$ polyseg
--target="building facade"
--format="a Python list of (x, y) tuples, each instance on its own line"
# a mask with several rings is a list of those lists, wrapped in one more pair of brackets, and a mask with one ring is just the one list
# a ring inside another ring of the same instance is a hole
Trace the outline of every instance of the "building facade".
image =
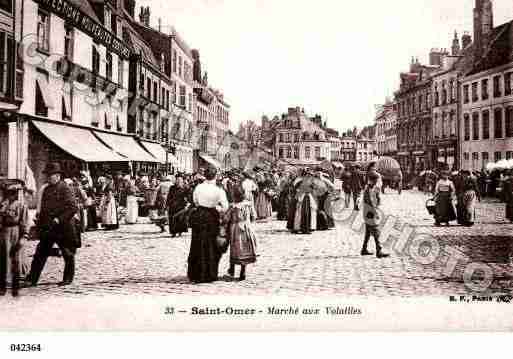
[(23, 140), (23, 137), (18, 130), (17, 118), (16, 114), (23, 99), (23, 84), (24, 76), (22, 62), (18, 60), (18, 51), (20, 42), (22, 37), (21, 16), (21, 0), (0, 2), (0, 46), (2, 50), (0, 53), (0, 74), (0, 177), (18, 177), (22, 175), (21, 160), (18, 156), (18, 147)]
[[(141, 38), (148, 48), (146, 51), (142, 43), (139, 47), (137, 53), (140, 62), (136, 78), (134, 78), (135, 90), (140, 92), (143, 100), (132, 119), (132, 127), (139, 136), (144, 136), (150, 126), (150, 137), (167, 148), (167, 160), (171, 159), (175, 169), (181, 172), (193, 173), (193, 156), (195, 147), (194, 126), (193, 63), (192, 51), (177, 31), (173, 27), (168, 34), (150, 26), (150, 7), (141, 7), (139, 15), (139, 21), (135, 21), (132, 9), (128, 14), (128, 20), (137, 34), (137, 38)], [(149, 102), (150, 106), (145, 104)]]
[(96, 174), (109, 170), (130, 171), (134, 162), (157, 162), (156, 158), (131, 136), (127, 135), (127, 111), (128, 65), (132, 49), (122, 41), (116, 15), (118, 2), (94, 2), (73, 0), (58, 2), (43, 0), (25, 0), (23, 6), (23, 101), (19, 110), (19, 130), (23, 138), (18, 149), (18, 157), (29, 166), (20, 174), (23, 179), (31, 171), (38, 187), (42, 185), (44, 166), (50, 161), (60, 161), (67, 176), (76, 176), (79, 170), (87, 169)]
[(403, 171), (408, 176), (412, 176), (432, 166), (430, 162), (428, 146), (432, 137), (432, 95), (431, 90), (432, 84), (431, 73), (439, 67), (439, 60), (446, 51), (432, 50), (430, 54), (431, 63), (428, 66), (420, 64), (418, 60), (413, 60), (408, 73), (402, 73), (400, 77), (401, 81), (400, 88), (395, 95), (395, 100), (397, 104), (398, 113), (397, 124), (397, 136), (398, 150), (397, 157)]
[(306, 115), (303, 109), (297, 107), (295, 108), (289, 108), (287, 113), (283, 114), (281, 118), (276, 119), (273, 125), (276, 135), (274, 154), (276, 158), (291, 165), (298, 166), (310, 166), (319, 164), (324, 160), (331, 160), (331, 143), (327, 137), (326, 129), (320, 116), (316, 116), (311, 118)]
[(513, 99), (511, 81), (513, 73), (513, 47), (510, 36), (513, 32), (513, 21), (494, 28), (493, 19), (493, 7), (491, 1), (476, 1), (474, 12), (474, 37), (473, 52), (474, 60), (472, 68), (461, 81), (462, 92), (460, 126), (459, 130), (461, 142), (461, 168), (468, 170), (478, 171), (484, 169), (488, 163), (513, 158)]
[(375, 120), (376, 132), (376, 152), (378, 156), (391, 156), (395, 157), (397, 153), (397, 138), (396, 134), (397, 116), (397, 105), (389, 100), (387, 100), (385, 104), (376, 107), (377, 112)]
[(353, 162), (357, 160), (356, 153), (357, 149), (356, 148), (357, 140), (356, 142), (356, 137), (351, 133), (344, 133), (341, 137), (341, 156), (340, 158), (342, 162)]
[[(429, 162), (434, 169), (440, 169), (457, 170), (459, 167), (459, 140), (458, 136), (460, 105), (459, 107), (460, 87), (459, 81), (465, 64), (465, 59), (468, 49), (460, 50), (460, 45), (457, 33), (455, 33), (451, 54), (447, 54), (442, 57), (440, 68), (432, 73), (432, 97), (433, 101), (432, 112), (432, 117), (433, 121), (431, 139), (429, 145)], [(466, 40), (465, 45), (470, 46)]]
[(215, 89), (209, 85), (207, 73), (202, 71), (202, 67), (199, 50), (192, 50), (193, 58), (194, 110), (194, 115), (193, 122), (199, 131), (198, 141), (198, 145), (195, 158), (195, 169), (208, 165), (213, 165), (224, 170), (230, 170), (238, 161), (233, 144), (235, 140), (230, 130), (230, 106), (225, 99), (222, 91)]

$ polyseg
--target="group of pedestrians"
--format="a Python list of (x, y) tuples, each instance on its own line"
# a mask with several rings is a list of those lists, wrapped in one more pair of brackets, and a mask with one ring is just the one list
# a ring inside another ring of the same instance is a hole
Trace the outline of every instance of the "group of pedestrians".
[[(257, 220), (266, 221), (272, 218), (273, 211), (278, 211), (278, 220), (287, 222), (288, 231), (295, 234), (310, 234), (314, 231), (329, 230), (335, 226), (333, 204), (344, 196), (344, 207), (349, 208), (352, 200), (354, 211), (362, 211), (366, 230), (361, 251), (362, 256), (375, 255), (367, 249), (372, 236), (374, 240), (377, 259), (390, 256), (383, 252), (379, 232), (381, 198), (383, 179), (372, 163), (363, 171), (357, 166), (349, 167), (337, 178), (330, 172), (320, 168), (291, 171), (266, 170), (256, 167), (250, 171), (233, 171), (221, 173), (210, 167), (192, 175), (179, 174), (150, 178), (143, 175), (132, 177), (126, 174), (102, 175), (93, 182), (86, 172), (76, 178), (66, 179), (59, 163), (50, 163), (45, 170), (47, 182), (37, 194), (36, 232), (39, 241), (29, 270), (24, 260), (23, 243), (32, 231), (29, 225), (28, 205), (18, 199), (24, 183), (16, 182), (0, 188), (0, 296), (6, 293), (8, 268), (12, 274), (13, 295), (19, 295), (20, 281), (24, 279), (29, 285), (36, 286), (49, 256), (54, 255), (56, 245), (64, 261), (63, 277), (60, 285), (69, 285), (74, 281), (76, 252), (82, 245), (82, 233), (88, 230), (115, 230), (119, 227), (120, 218), (124, 216), (127, 224), (136, 223), (142, 206), (155, 213), (154, 221), (163, 233), (168, 228), (170, 237), (178, 237), (192, 229), (187, 275), (192, 283), (207, 283), (219, 280), (219, 264), (223, 254), (229, 251), (228, 276), (235, 277), (236, 266), (240, 266), (239, 280), (246, 280), (246, 266), (257, 261), (257, 240), (251, 223)], [(469, 172), (461, 170), (457, 175), (444, 172), (435, 187), (435, 225), (457, 221), (462, 225), (471, 226), (475, 223), (475, 204), (481, 197), (479, 180)], [(506, 218), (513, 222), (513, 175), (508, 171), (504, 180), (504, 195), (506, 202)]]
[[(456, 172), (442, 171), (440, 180), (436, 184), (434, 192), (435, 196), (435, 209), (434, 211), (435, 225), (439, 226), (443, 224), (450, 225), (451, 222), (456, 221), (459, 225), (471, 227), (475, 224), (476, 220), (475, 208), (477, 202), (482, 200), (482, 187), (479, 182), (479, 178), (473, 173), (469, 171), (464, 170)], [(506, 175), (503, 181), (503, 194), (506, 204), (506, 217), (509, 221), (513, 221), (513, 195), (512, 191), (513, 185), (513, 178), (510, 171), (506, 171)]]

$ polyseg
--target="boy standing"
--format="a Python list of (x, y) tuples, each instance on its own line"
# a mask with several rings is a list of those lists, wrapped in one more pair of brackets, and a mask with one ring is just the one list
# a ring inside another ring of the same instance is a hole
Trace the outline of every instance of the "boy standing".
[(362, 256), (374, 255), (367, 249), (371, 234), (374, 238), (377, 258), (386, 258), (391, 255), (382, 252), (382, 248), (379, 241), (380, 233), (378, 226), (379, 226), (380, 220), (378, 209), (381, 203), (380, 194), (380, 190), (377, 184), (380, 177), (379, 174), (373, 171), (368, 173), (368, 183), (364, 191), (363, 202), (363, 216), (365, 224), (365, 234), (363, 246), (361, 253)]

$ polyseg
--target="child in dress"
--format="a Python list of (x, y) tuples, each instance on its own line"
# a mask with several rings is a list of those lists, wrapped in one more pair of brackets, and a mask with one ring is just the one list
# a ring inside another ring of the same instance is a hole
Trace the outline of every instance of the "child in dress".
[(226, 223), (226, 234), (230, 249), (230, 267), (228, 274), (233, 277), (235, 274), (235, 265), (241, 265), (241, 270), (239, 280), (242, 281), (246, 279), (246, 265), (256, 262), (256, 238), (250, 223), (256, 219), (256, 213), (252, 202), (244, 199), (244, 192), (242, 188), (238, 186), (233, 190), (233, 198), (234, 202), (224, 216), (224, 223)]
[(0, 296), (6, 295), (7, 279), (7, 272), (10, 270), (12, 277), (12, 294), (15, 298), (19, 295), (20, 281), (22, 266), (22, 252), (23, 242), (28, 234), (26, 230), (27, 211), (26, 207), (18, 200), (18, 191), (23, 189), (22, 184), (14, 181), (5, 185), (3, 189), (3, 197), (0, 203)]

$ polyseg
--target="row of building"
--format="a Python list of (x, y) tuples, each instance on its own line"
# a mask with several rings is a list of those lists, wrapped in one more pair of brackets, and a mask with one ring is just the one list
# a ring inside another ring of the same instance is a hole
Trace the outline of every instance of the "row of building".
[(95, 175), (105, 171), (181, 171), (190, 173), (206, 162), (222, 168), (236, 167), (238, 158), (231, 158), (230, 106), (225, 99), (222, 92), (211, 87), (202, 66), (199, 51), (191, 48), (174, 28), (167, 32), (162, 31), (159, 18), (159, 28), (150, 27), (150, 7), (141, 7), (137, 17), (135, 0), (7, 0), (0, 3), (0, 175), (19, 178), (32, 174), (39, 188), (43, 180), (42, 171), (49, 161), (61, 161), (68, 175), (74, 175), (85, 168)]
[(375, 132), (375, 126), (369, 126), (359, 130), (355, 128), (342, 134), (327, 126), (327, 122), (319, 115), (309, 116), (302, 107), (292, 107), (280, 116), (275, 116), (271, 119), (267, 116), (262, 116), (261, 126), (252, 121), (241, 124), (237, 136), (245, 143), (250, 143), (261, 152), (254, 155), (260, 159), (271, 156), (273, 161), (286, 165), (298, 167), (310, 167), (318, 165), (327, 160), (333, 162), (342, 164), (348, 162), (365, 162), (377, 159)]
[(465, 32), (461, 39), (455, 33), (450, 51), (443, 49), (430, 50), (428, 65), (421, 64), (417, 59), (412, 59), (409, 71), (400, 74), (400, 84), (393, 101), (388, 101), (378, 108), (375, 122), (377, 150), (379, 155), (390, 155), (397, 158), (407, 173), (417, 173), (425, 169), (443, 168), (479, 171), (485, 168), (488, 163), (513, 158), (513, 100), (512, 85), (513, 63), (513, 21), (494, 27), (493, 5), (491, 0), (475, 0), (473, 37)]

